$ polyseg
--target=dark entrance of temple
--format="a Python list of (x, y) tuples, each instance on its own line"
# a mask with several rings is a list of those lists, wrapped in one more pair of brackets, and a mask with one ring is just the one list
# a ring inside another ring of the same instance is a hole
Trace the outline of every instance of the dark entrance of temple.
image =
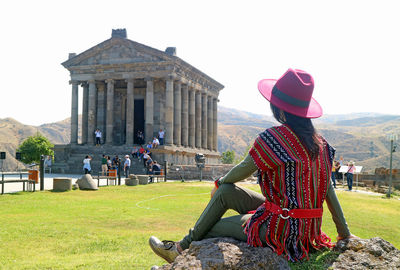
[(140, 130), (143, 134), (144, 137), (144, 120), (145, 122), (144, 113), (144, 99), (137, 99), (139, 100), (134, 100), (134, 143), (137, 144), (144, 144), (144, 139), (140, 139), (137, 135)]

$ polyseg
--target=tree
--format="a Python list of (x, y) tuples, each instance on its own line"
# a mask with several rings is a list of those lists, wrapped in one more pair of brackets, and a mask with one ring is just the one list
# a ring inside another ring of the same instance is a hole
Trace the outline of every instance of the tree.
[(221, 158), (222, 163), (225, 164), (232, 164), (234, 162), (235, 158), (235, 152), (233, 150), (230, 150), (223, 152)]
[(52, 149), (54, 146), (48, 139), (38, 132), (36, 135), (30, 136), (22, 142), (22, 144), (18, 147), (17, 151), (22, 153), (22, 157), (21, 161), (24, 163), (28, 164), (34, 162), (39, 163), (40, 161), (40, 156), (43, 155), (53, 155), (53, 151)]

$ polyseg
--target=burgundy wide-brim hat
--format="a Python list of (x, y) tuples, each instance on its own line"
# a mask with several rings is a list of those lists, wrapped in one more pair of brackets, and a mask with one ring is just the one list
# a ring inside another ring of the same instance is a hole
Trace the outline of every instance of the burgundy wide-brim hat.
[(261, 94), (271, 103), (277, 107), (289, 113), (306, 118), (317, 118), (323, 115), (323, 111), (320, 105), (312, 96), (314, 88), (314, 81), (311, 75), (304, 71), (296, 69), (289, 69), (282, 77), (277, 80), (275, 79), (263, 79), (258, 84), (258, 88)]

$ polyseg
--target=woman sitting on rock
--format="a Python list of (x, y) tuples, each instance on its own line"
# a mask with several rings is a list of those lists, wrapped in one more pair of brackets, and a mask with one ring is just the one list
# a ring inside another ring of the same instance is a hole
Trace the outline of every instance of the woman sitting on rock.
[[(282, 125), (267, 129), (257, 137), (246, 158), (223, 177), (216, 180), (214, 188), (211, 193), (212, 198), (192, 229), (180, 242), (160, 241), (153, 236), (149, 239), (149, 243), (154, 252), (171, 263), (184, 250), (188, 248), (191, 242), (213, 237), (232, 237), (246, 242), (251, 246), (267, 246), (279, 255), (284, 254), (289, 261), (298, 261), (307, 257), (310, 250), (333, 246), (329, 237), (321, 230), (323, 203), (325, 199), (336, 226), (338, 234), (337, 240), (352, 237), (330, 180), (335, 151), (322, 136), (316, 132), (310, 119), (322, 116), (322, 108), (313, 97), (314, 81), (310, 74), (300, 70), (289, 69), (280, 79), (264, 79), (259, 82), (258, 87), (261, 94), (269, 101), (273, 115)], [(262, 194), (236, 186), (234, 183), (244, 179), (253, 174), (256, 170)], [(221, 218), (228, 209), (236, 210), (240, 215)]]

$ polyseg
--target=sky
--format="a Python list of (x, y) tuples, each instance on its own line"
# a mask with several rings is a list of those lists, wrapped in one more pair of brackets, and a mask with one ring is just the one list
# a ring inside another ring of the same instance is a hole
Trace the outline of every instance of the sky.
[(270, 115), (269, 104), (257, 91), (258, 80), (269, 78), (278, 78), (289, 68), (303, 69), (313, 76), (315, 84), (314, 97), (322, 106), (325, 114), (345, 114), (357, 112), (373, 112), (385, 114), (400, 114), (400, 51), (400, 19), (397, 1), (326, 1), (322, 0), (284, 1), (255, 0), (249, 1), (204, 0), (200, 1), (180, 0), (139, 1), (133, 0), (93, 1), (89, 0), (29, 1), (14, 0), (0, 2), (0, 76), (0, 118), (11, 117), (25, 124), (37, 125), (59, 121), (71, 115), (71, 90), (69, 72), (61, 65), (72, 51), (78, 54), (110, 38), (112, 29), (126, 28), (129, 39), (163, 51), (168, 47), (177, 47), (177, 56), (226, 86), (219, 94), (219, 105), (259, 114)]

